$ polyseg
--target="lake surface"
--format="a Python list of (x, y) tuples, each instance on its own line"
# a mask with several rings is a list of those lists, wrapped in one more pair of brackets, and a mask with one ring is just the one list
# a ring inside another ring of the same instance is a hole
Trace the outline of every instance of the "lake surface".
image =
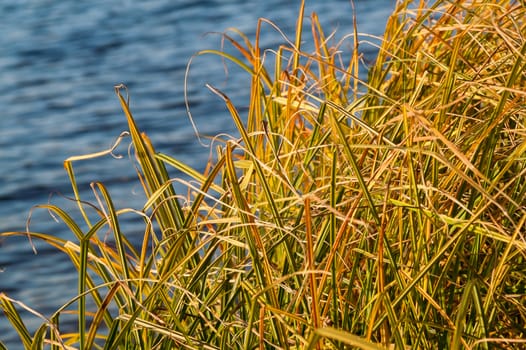
[[(50, 203), (66, 208), (78, 219), (74, 204), (66, 198), (72, 196), (72, 189), (62, 163), (67, 157), (106, 150), (127, 126), (113, 87), (121, 82), (127, 84), (131, 98), (131, 107), (139, 127), (148, 133), (156, 148), (198, 169), (203, 169), (210, 151), (198, 143), (186, 112), (183, 93), (185, 72), (189, 60), (199, 49), (221, 49), (221, 37), (208, 32), (222, 32), (233, 26), (254, 39), (257, 19), (263, 16), (273, 21), (293, 40), (299, 1), (260, 0), (157, 0), (151, 1), (119, 0), (63, 1), (43, 0), (3, 0), (0, 5), (0, 163), (0, 231), (24, 231), (30, 217), (29, 229), (68, 239), (74, 239), (64, 223), (55, 221), (46, 210), (30, 208), (37, 204)], [(36, 242), (38, 254), (34, 255), (27, 238), (10, 238), (0, 241), (0, 291), (48, 316), (76, 294), (76, 273), (67, 257), (50, 246)], [(230, 67), (227, 75), (220, 57), (200, 56), (192, 62), (188, 84), (188, 98), (193, 116), (201, 134), (234, 133), (234, 127), (222, 101), (203, 86), (208, 82), (226, 92), (244, 112), (250, 78), (243, 72)], [(88, 184), (101, 180), (107, 185), (117, 208), (130, 207), (140, 209), (145, 201), (127, 152), (128, 139), (115, 152), (125, 156), (121, 159), (106, 157), (74, 164), (82, 199), (95, 201)], [(352, 9), (349, 0), (307, 1), (306, 16), (316, 10), (327, 35), (337, 29), (336, 39), (352, 32)], [(395, 0), (355, 0), (359, 32), (381, 35)], [(0, 340), (10, 349), (22, 349), (22, 344), (0, 312)], [(277, 31), (265, 24), (262, 37), (262, 47), (275, 49), (285, 41)], [(124, 223), (132, 241), (140, 241), (141, 227), (134, 231), (133, 220)], [(28, 313), (22, 313), (31, 331), (42, 322)], [(367, 58), (374, 59), (375, 50), (364, 43), (362, 47)], [(349, 39), (340, 49), (350, 51), (352, 43)]]

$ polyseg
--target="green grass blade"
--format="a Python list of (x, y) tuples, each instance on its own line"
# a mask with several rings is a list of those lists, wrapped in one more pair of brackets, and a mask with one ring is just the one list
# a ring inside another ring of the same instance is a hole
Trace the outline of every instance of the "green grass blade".
[(322, 328), (316, 329), (314, 333), (306, 347), (307, 350), (311, 350), (315, 348), (315, 344), (316, 344), (319, 338), (325, 338), (364, 350), (386, 350), (386, 348), (369, 341), (363, 338), (341, 330), (330, 327), (326, 327)]
[[(145, 135), (141, 134), (137, 126), (129, 108), (128, 103), (121, 94), (120, 89), (124, 86), (116, 86), (115, 90), (127, 119), (130, 133), (141, 168), (146, 181), (147, 186), (146, 190), (148, 195), (154, 192), (169, 180), (166, 171), (154, 157), (154, 152), (151, 145)], [(158, 200), (160, 218), (159, 222), (162, 227), (164, 232), (171, 232), (180, 228), (183, 221), (184, 215), (176, 199), (174, 191), (172, 187), (168, 187), (166, 192), (162, 198)]]
[(29, 349), (32, 347), (33, 340), (20, 315), (11, 300), (2, 292), (0, 295), (0, 305), (6, 317), (13, 326), (13, 328), (18, 334), (25, 349)]

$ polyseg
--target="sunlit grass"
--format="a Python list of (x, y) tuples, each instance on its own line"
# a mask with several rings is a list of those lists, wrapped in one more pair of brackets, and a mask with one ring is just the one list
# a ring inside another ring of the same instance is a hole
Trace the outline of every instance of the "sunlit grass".
[[(48, 242), (67, 254), (79, 272), (78, 297), (71, 301), (78, 313), (78, 333), (61, 334), (59, 324), (60, 309), (32, 336), (17, 311), (24, 305), (1, 294), (1, 306), (26, 347), (79, 348), (203, 349), (306, 348), (488, 349), (523, 345), (526, 334), (526, 158), (525, 97), (526, 7), (509, 1), (439, 1), (434, 4), (400, 2), (388, 22), (377, 60), (369, 70), (366, 83), (358, 78), (365, 68), (358, 50), (365, 40), (356, 29), (339, 45), (323, 33), (315, 13), (310, 18), (310, 32), (304, 29), (302, 5), (294, 38), (273, 52), (258, 47), (263, 20), (258, 25), (254, 43), (234, 29), (223, 36), (240, 55), (207, 49), (196, 56), (215, 54), (247, 70), (250, 90), (249, 111), (243, 116), (225, 93), (208, 84), (210, 91), (225, 102), (239, 133), (239, 138), (217, 138), (213, 159), (202, 174), (168, 155), (156, 152), (148, 137), (140, 131), (130, 111), (125, 86), (115, 87), (129, 127), (139, 176), (147, 198), (143, 209), (115, 208), (104, 184), (92, 184), (98, 203), (83, 203), (75, 182), (74, 163), (111, 152), (69, 158), (65, 163), (84, 222), (75, 222), (68, 213), (51, 204), (38, 206), (61, 218), (76, 236), (77, 242), (66, 242), (46, 234), (7, 232), (1, 236), (25, 235)], [(141, 247), (132, 246), (119, 224), (121, 214), (132, 213), (144, 219), (144, 239)], [(175, 193), (168, 170), (173, 167), (191, 177), (187, 198)], [(116, 244), (109, 246), (102, 240), (109, 228)], [(304, 52), (301, 42), (313, 42), (315, 51)]]

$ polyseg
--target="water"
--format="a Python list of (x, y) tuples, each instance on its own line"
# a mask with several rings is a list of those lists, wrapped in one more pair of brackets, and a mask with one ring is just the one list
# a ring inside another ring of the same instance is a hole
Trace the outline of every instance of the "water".
[[(148, 133), (157, 149), (174, 156), (198, 169), (203, 168), (209, 151), (198, 144), (185, 111), (183, 85), (187, 62), (199, 49), (220, 49), (221, 41), (219, 35), (203, 35), (208, 32), (219, 32), (234, 26), (254, 38), (257, 18), (264, 17), (273, 21), (292, 39), (299, 1), (258, 0), (165, 0), (145, 1), (119, 0), (65, 1), (39, 0), (4, 0), (0, 5), (0, 160), (0, 231), (24, 231), (31, 207), (37, 204), (50, 203), (74, 210), (74, 205), (64, 197), (73, 194), (62, 162), (68, 157), (107, 149), (127, 126), (112, 86), (125, 82), (131, 94), (131, 106), (140, 128)], [(0, 290), (48, 316), (76, 293), (76, 275), (69, 260), (54, 248), (37, 242), (38, 255), (34, 255), (26, 238), (8, 238), (0, 242)], [(192, 65), (188, 87), (188, 97), (196, 123), (203, 134), (234, 133), (234, 128), (222, 101), (204, 87), (206, 82), (220, 88), (237, 101), (245, 102), (249, 80), (245, 73), (230, 67), (227, 77), (219, 57), (198, 57)], [(83, 199), (95, 201), (88, 184), (93, 181), (103, 181), (108, 187), (117, 207), (141, 208), (144, 199), (129, 158), (116, 159), (109, 156), (92, 161), (76, 163), (75, 168)], [(339, 38), (352, 31), (352, 13), (348, 0), (307, 1), (306, 15), (316, 10), (327, 34), (336, 28)], [(394, 5), (394, 0), (355, 0), (360, 32), (382, 34), (386, 19)], [(66, 239), (74, 239), (64, 224), (55, 222), (46, 210), (36, 209), (31, 211), (30, 229)], [(10, 349), (22, 349), (20, 341), (2, 314), (0, 320), (0, 340)], [(262, 47), (275, 48), (284, 41), (277, 32), (265, 25)], [(24, 318), (32, 332), (42, 321), (24, 312)], [(139, 237), (130, 220), (128, 227), (130, 238)], [(126, 155), (127, 150), (123, 143), (115, 152)], [(374, 51), (363, 45), (367, 55), (374, 55)], [(351, 41), (341, 49), (350, 49)]]

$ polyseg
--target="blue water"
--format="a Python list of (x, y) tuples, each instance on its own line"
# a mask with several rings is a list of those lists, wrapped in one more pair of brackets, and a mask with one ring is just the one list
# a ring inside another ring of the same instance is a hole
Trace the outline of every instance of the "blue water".
[[(114, 84), (125, 83), (131, 95), (131, 107), (139, 127), (148, 133), (157, 148), (201, 170), (210, 152), (197, 142), (185, 110), (183, 90), (186, 65), (193, 54), (204, 49), (220, 49), (221, 36), (204, 33), (223, 31), (230, 27), (236, 27), (254, 39), (257, 18), (264, 17), (276, 23), (290, 38), (294, 38), (294, 29), (299, 1), (267, 0), (159, 0), (151, 1), (119, 0), (63, 1), (41, 0), (3, 0), (0, 7), (0, 231), (23, 231), (30, 216), (30, 230), (54, 235), (66, 239), (74, 239), (64, 223), (54, 221), (45, 209), (30, 210), (35, 204), (52, 203), (75, 212), (73, 203), (65, 198), (73, 194), (62, 162), (68, 157), (107, 149), (119, 134), (126, 129), (126, 123), (113, 89)], [(37, 242), (38, 255), (34, 255), (26, 238), (8, 238), (0, 242), (0, 291), (48, 316), (75, 294), (77, 277), (70, 261), (55, 249)], [(204, 87), (207, 82), (221, 89), (244, 107), (249, 80), (245, 73), (230, 66), (227, 76), (222, 62), (218, 57), (202, 56), (193, 61), (188, 84), (188, 99), (197, 125), (202, 134), (235, 133), (222, 101)], [(95, 202), (89, 187), (91, 181), (101, 181), (106, 184), (118, 208), (127, 207), (141, 208), (144, 201), (132, 164), (127, 155), (127, 140), (115, 151), (125, 156), (120, 160), (108, 156), (96, 160), (74, 163), (82, 198)], [(327, 34), (337, 29), (337, 39), (352, 32), (352, 12), (349, 0), (307, 1), (306, 14), (317, 12)], [(360, 32), (381, 35), (395, 0), (355, 0)], [(22, 344), (0, 312), (0, 340), (10, 349), (20, 349)], [(262, 46), (273, 49), (285, 40), (268, 25), (263, 29)], [(32, 332), (42, 321), (24, 311), (24, 318)], [(131, 241), (140, 239), (140, 228), (134, 232), (132, 219), (127, 225)], [(361, 47), (367, 58), (374, 59), (374, 49), (364, 43)], [(341, 48), (350, 51), (351, 40)]]

